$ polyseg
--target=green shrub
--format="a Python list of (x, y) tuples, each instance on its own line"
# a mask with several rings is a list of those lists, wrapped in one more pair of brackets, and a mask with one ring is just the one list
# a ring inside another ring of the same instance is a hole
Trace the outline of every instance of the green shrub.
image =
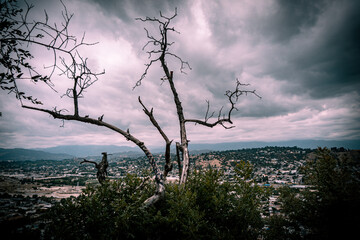
[(305, 181), (310, 187), (299, 192), (287, 187), (280, 190), (280, 196), (279, 200), (282, 206), (281, 215), (269, 218), (269, 230), (266, 234), (267, 239), (351, 239), (356, 234), (358, 218), (360, 211), (360, 162), (346, 155), (340, 156), (326, 149), (319, 148), (315, 158), (308, 161), (302, 170), (304, 174)]
[(135, 175), (128, 175), (121, 180), (108, 182), (100, 186), (88, 186), (82, 195), (76, 198), (71, 198), (63, 200), (52, 209), (48, 217), (49, 223), (46, 232), (46, 237), (57, 239), (257, 239), (263, 226), (260, 213), (261, 207), (260, 199), (266, 196), (266, 192), (255, 184), (246, 176), (240, 175), (252, 170), (249, 164), (245, 163), (238, 166), (238, 179), (232, 183), (225, 181), (221, 172), (211, 169), (203, 172), (195, 171), (190, 175), (186, 186), (171, 183), (167, 184), (165, 197), (154, 205), (148, 208), (143, 208), (143, 201), (152, 195), (154, 187), (151, 181), (145, 181)]

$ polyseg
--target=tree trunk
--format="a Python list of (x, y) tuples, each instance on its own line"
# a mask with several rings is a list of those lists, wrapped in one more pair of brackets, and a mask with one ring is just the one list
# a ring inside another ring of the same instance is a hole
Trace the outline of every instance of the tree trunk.
[(188, 147), (188, 145), (187, 142), (185, 147), (183, 147), (183, 154), (182, 152), (183, 160), (183, 164), (182, 173), (180, 181), (180, 184), (184, 184), (186, 183), (189, 171), (190, 161)]
[(96, 169), (97, 169), (97, 178), (99, 182), (101, 185), (105, 182), (107, 174), (107, 169), (109, 165), (107, 159), (107, 153), (105, 152), (101, 153), (103, 154), (102, 161), (99, 163), (97, 163), (93, 161), (91, 161), (84, 159), (80, 164), (86, 163), (90, 163), (94, 164)]
[(179, 120), (180, 128), (180, 132), (181, 142), (180, 149), (182, 153), (183, 166), (182, 167), (182, 172), (180, 180), (180, 184), (184, 184), (186, 182), (188, 174), (189, 168), (189, 160), (188, 141), (186, 133), (185, 119), (184, 117), (182, 105), (175, 87), (175, 85), (173, 81), (173, 71), (169, 72), (167, 67), (164, 62), (163, 64), (163, 68), (168, 78), (170, 86), (171, 89), (173, 94)]

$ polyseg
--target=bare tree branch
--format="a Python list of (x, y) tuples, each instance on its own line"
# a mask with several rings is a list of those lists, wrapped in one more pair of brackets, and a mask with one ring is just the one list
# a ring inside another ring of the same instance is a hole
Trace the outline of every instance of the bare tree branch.
[(95, 165), (96, 168), (98, 164), (96, 163), (98, 162), (92, 161), (88, 161), (90, 160), (83, 159), (83, 161), (79, 163), (81, 164), (86, 163), (90, 163)]
[(166, 145), (165, 153), (165, 157), (164, 176), (165, 178), (172, 169), (171, 157), (170, 152), (170, 148), (172, 141), (171, 139), (171, 142), (160, 126), (156, 120), (153, 115), (153, 109), (150, 110), (150, 112), (142, 102), (140, 97), (139, 95), (138, 100), (139, 102), (142, 106), (145, 113), (149, 118), (151, 122), (157, 129), (165, 141)]
[(102, 152), (103, 156), (101, 162), (99, 163), (97, 163), (93, 161), (89, 161), (85, 159), (81, 162), (79, 163), (81, 164), (86, 163), (90, 163), (95, 164), (95, 168), (97, 169), (97, 178), (100, 184), (102, 184), (105, 182), (107, 174), (107, 169), (109, 165), (107, 159), (107, 154), (106, 152)]
[[(142, 81), (146, 76), (150, 67), (157, 61), (164, 62), (165, 56), (168, 55), (174, 57), (180, 61), (180, 70), (182, 73), (186, 73), (184, 70), (188, 67), (191, 71), (191, 68), (188, 62), (184, 61), (177, 55), (169, 51), (169, 47), (173, 45), (174, 42), (168, 42), (167, 35), (169, 30), (176, 33), (180, 33), (173, 27), (169, 27), (169, 25), (173, 19), (177, 16), (177, 10), (175, 7), (175, 13), (170, 17), (166, 17), (160, 12), (161, 19), (155, 18), (146, 17), (145, 19), (141, 18), (137, 18), (135, 19), (144, 22), (153, 22), (158, 24), (159, 26), (160, 37), (157, 38), (150, 34), (148, 30), (144, 28), (146, 32), (147, 38), (150, 40), (144, 45), (143, 50), (150, 46), (155, 47), (148, 51), (147, 52), (150, 60), (149, 63), (145, 64), (146, 67), (144, 72), (133, 88), (134, 89), (139, 86), (140, 86)], [(169, 71), (166, 75), (166, 79), (170, 78)], [(153, 55), (157, 56), (153, 58)]]
[[(77, 50), (82, 46), (87, 46), (97, 44), (84, 42), (85, 33), (80, 41), (68, 32), (70, 22), (74, 14), (69, 14), (65, 4), (61, 1), (63, 7), (62, 16), (62, 21), (59, 26), (56, 23), (50, 26), (48, 14), (45, 10), (45, 20), (30, 20), (30, 11), (35, 6), (27, 4), (23, 14), (18, 6), (10, 1), (5, 1), (1, 3), (1, 10), (0, 43), (1, 47), (0, 58), (0, 65), (4, 66), (0, 75), (0, 85), (3, 90), (7, 90), (15, 93), (17, 98), (28, 100), (35, 104), (42, 104), (38, 99), (28, 96), (16, 86), (16, 81), (28, 79), (35, 83), (38, 82), (43, 82), (48, 85), (51, 89), (55, 90), (51, 78), (58, 68), (64, 75), (72, 75), (72, 78), (78, 77), (78, 89), (75, 95), (73, 91), (74, 101), (78, 98), (93, 80), (102, 73), (95, 74), (88, 71), (86, 59), (82, 59)], [(53, 56), (53, 64), (43, 67), (50, 70), (49, 74), (42, 74), (32, 66), (27, 60), (34, 58), (27, 49), (32, 45), (38, 46), (51, 52)], [(65, 56), (71, 60), (71, 64), (65, 61)], [(82, 76), (76, 74), (76, 70), (82, 72)], [(76, 107), (75, 112), (79, 113)], [(60, 63), (56, 60), (60, 58)], [(65, 94), (69, 95), (70, 91)]]
[(240, 96), (245, 95), (252, 94), (261, 99), (261, 97), (257, 94), (255, 90), (244, 90), (240, 89), (240, 87), (247, 86), (249, 86), (249, 84), (241, 84), (237, 78), (235, 90), (233, 91), (230, 90), (226, 91), (225, 95), (227, 96), (231, 106), (227, 114), (228, 115), (223, 115), (222, 112), (223, 106), (219, 111), (217, 121), (211, 123), (210, 124), (209, 119), (213, 116), (214, 112), (209, 116), (208, 116), (210, 104), (208, 100), (207, 103), (207, 110), (205, 116), (205, 120), (193, 119), (186, 119), (185, 122), (190, 122), (212, 128), (218, 125), (220, 125), (226, 129), (230, 129), (234, 127), (235, 126), (226, 127), (225, 123), (233, 124), (231, 118), (233, 111), (234, 110), (238, 110), (236, 107), (236, 103), (237, 103)]
[(106, 122), (101, 119), (97, 119), (91, 118), (87, 116), (83, 117), (78, 115), (67, 115), (63, 114), (59, 111), (45, 109), (36, 107), (28, 106), (23, 105), (22, 107), (28, 109), (48, 113), (56, 119), (69, 120), (77, 121), (105, 127), (114, 131), (120, 134), (124, 137), (129, 141), (133, 142), (135, 144), (144, 152), (147, 157), (150, 164), (155, 175), (156, 191), (154, 195), (144, 202), (144, 206), (149, 206), (157, 201), (162, 198), (165, 192), (164, 182), (164, 178), (163, 174), (159, 169), (157, 165), (156, 161), (150, 150), (146, 147), (144, 143), (131, 134), (130, 134), (129, 130), (125, 131), (113, 125)]
[(160, 61), (161, 66), (165, 74), (165, 78), (162, 78), (163, 81), (168, 80), (170, 88), (173, 95), (179, 121), (180, 129), (180, 134), (181, 142), (180, 147), (182, 158), (183, 163), (183, 167), (182, 174), (180, 178), (180, 184), (185, 184), (188, 174), (190, 163), (189, 153), (188, 148), (188, 141), (186, 133), (185, 120), (182, 104), (176, 89), (175, 84), (173, 80), (173, 71), (170, 71), (165, 60), (166, 56), (170, 56), (175, 58), (180, 61), (180, 71), (183, 72), (184, 68), (188, 66), (190, 70), (191, 69), (189, 64), (181, 59), (180, 57), (170, 51), (169, 48), (173, 43), (168, 41), (168, 31), (178, 33), (173, 27), (169, 27), (171, 22), (177, 15), (177, 9), (175, 9), (175, 13), (170, 17), (166, 17), (160, 12), (161, 19), (155, 18), (151, 18), (147, 17), (144, 19), (140, 18), (136, 19), (145, 22), (153, 22), (159, 25), (160, 38), (156, 38), (149, 34), (148, 30), (146, 30), (148, 39), (149, 39), (143, 48), (150, 46), (150, 45), (155, 47), (148, 52), (150, 57), (155, 54), (160, 55), (157, 57), (152, 59), (146, 66), (146, 68), (140, 79), (137, 82), (135, 87), (141, 85), (141, 81), (145, 78), (150, 67), (154, 62)]
[(104, 75), (105, 71), (98, 73), (93, 73), (89, 68), (87, 64), (87, 59), (82, 58), (78, 52), (76, 51), (74, 56), (71, 55), (73, 61), (69, 64), (67, 64), (64, 58), (61, 58), (61, 61), (64, 67), (61, 71), (61, 75), (65, 75), (68, 79), (73, 80), (73, 87), (67, 89), (67, 92), (63, 95), (73, 99), (74, 107), (74, 114), (79, 116), (79, 110), (78, 99), (83, 97), (83, 92), (89, 87), (97, 81), (99, 75)]

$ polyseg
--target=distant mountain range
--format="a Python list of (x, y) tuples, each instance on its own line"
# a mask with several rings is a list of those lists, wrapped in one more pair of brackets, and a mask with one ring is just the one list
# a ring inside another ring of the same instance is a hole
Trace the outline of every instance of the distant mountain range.
[(6, 149), (0, 148), (0, 161), (7, 160), (23, 161), (30, 160), (30, 161), (35, 160), (60, 160), (67, 159), (75, 157), (73, 156), (68, 154), (58, 153), (52, 153), (41, 151), (32, 150), (19, 148), (11, 149)]
[(113, 153), (134, 152), (142, 152), (136, 147), (121, 146), (109, 145), (65, 145), (63, 146), (59, 146), (48, 148), (42, 148), (32, 149), (35, 150), (42, 151), (51, 153), (56, 154), (61, 153), (65, 153), (78, 157), (99, 156), (100, 156), (102, 152)]
[[(140, 149), (137, 147), (120, 146), (110, 145), (69, 145), (65, 146), (60, 146), (48, 148), (26, 149), (17, 148), (17, 149), (0, 149), (0, 160), (59, 160), (77, 157), (100, 156), (102, 152), (126, 155), (127, 156), (138, 156), (142, 154)], [(259, 148), (268, 146), (291, 147), (296, 146), (302, 148), (316, 149), (318, 147), (343, 147), (349, 149), (360, 149), (360, 140), (337, 141), (317, 140), (292, 140), (294, 141), (272, 142), (235, 142), (225, 143), (205, 144), (191, 143), (189, 146), (190, 153), (197, 153), (213, 151), (220, 151), (241, 149), (248, 148)], [(154, 153), (164, 153), (164, 147), (150, 147), (150, 150)], [(173, 148), (171, 153), (175, 153), (175, 149)]]
[[(269, 146), (276, 146), (291, 147), (296, 146), (302, 148), (306, 148), (315, 149), (319, 147), (342, 147), (350, 149), (360, 149), (360, 140), (337, 141), (319, 140), (294, 140), (292, 141), (266, 142), (236, 142), (222, 143), (206, 144), (192, 143), (192, 141), (189, 145), (189, 150), (194, 152), (203, 151), (221, 151), (238, 149), (251, 148), (259, 148)], [(132, 152), (137, 153), (142, 152), (137, 146), (131, 147), (126, 146), (104, 145), (68, 145), (66, 146), (60, 146), (49, 148), (39, 148), (33, 150), (38, 150), (51, 153), (66, 153), (77, 157), (98, 156), (103, 152), (114, 153)], [(149, 147), (153, 153), (160, 153), (164, 152), (164, 147)], [(174, 145), (176, 144), (173, 144), (172, 152), (175, 152)]]

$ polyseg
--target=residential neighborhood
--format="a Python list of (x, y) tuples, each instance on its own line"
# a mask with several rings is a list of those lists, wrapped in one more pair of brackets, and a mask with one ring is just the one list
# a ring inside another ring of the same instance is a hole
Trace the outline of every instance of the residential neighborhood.
[[(79, 196), (87, 184), (98, 184), (96, 177), (96, 170), (93, 164), (80, 164), (83, 159), (72, 158), (74, 159), (60, 160), (16, 161), (12, 160), (6, 161), (0, 161), (0, 222), (15, 222), (28, 220), (31, 228), (37, 227), (40, 223), (35, 220), (48, 209), (63, 198)], [(208, 168), (216, 169), (223, 172), (224, 177), (231, 181), (235, 173), (233, 168), (242, 161), (249, 161), (253, 167), (253, 178), (258, 185), (265, 187), (270, 187), (275, 190), (282, 186), (288, 186), (292, 188), (302, 189), (307, 187), (303, 182), (303, 176), (300, 170), (308, 158), (312, 157), (314, 150), (295, 147), (266, 147), (260, 148), (207, 152), (191, 155), (191, 169), (202, 170)], [(127, 174), (135, 174), (142, 176), (145, 172), (149, 173), (150, 168), (145, 156), (129, 156), (125, 154), (114, 154), (109, 156), (108, 178), (112, 180), (121, 178)], [(278, 194), (274, 191), (267, 204), (269, 209), (268, 214), (276, 213), (280, 207), (277, 203)], [(174, 181), (178, 180), (179, 173), (175, 155), (172, 155), (173, 163), (173, 168), (167, 179)], [(156, 157), (160, 167), (164, 162), (164, 154), (157, 154)], [(88, 158), (99, 163), (101, 156)], [(331, 149), (335, 151), (339, 149)]]

